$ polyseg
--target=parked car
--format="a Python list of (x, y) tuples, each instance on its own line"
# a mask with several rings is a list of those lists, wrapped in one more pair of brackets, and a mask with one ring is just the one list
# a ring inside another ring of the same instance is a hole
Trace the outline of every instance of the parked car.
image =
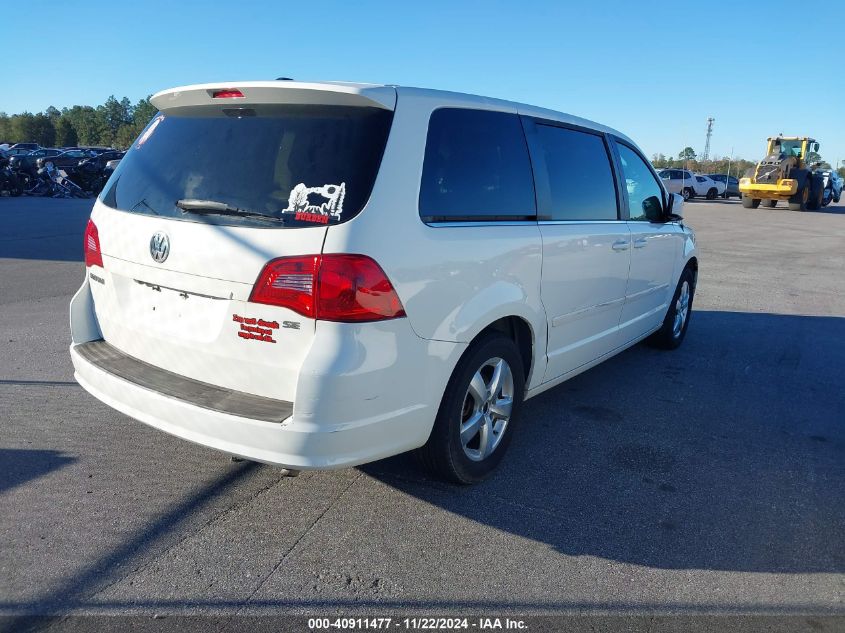
[(822, 170), (823, 184), (823, 198), (822, 202), (823, 206), (828, 206), (831, 202), (838, 203), (841, 198), (843, 187), (843, 180), (836, 170)]
[(48, 161), (53, 163), (55, 167), (63, 169), (77, 166), (80, 160), (92, 157), (91, 153), (86, 150), (77, 149), (79, 150), (68, 150), (55, 155), (39, 159), (35, 162), (39, 160), (45, 163)]
[(94, 166), (97, 170), (102, 171), (109, 161), (121, 159), (125, 154), (123, 151), (111, 150), (95, 154), (97, 155), (80, 160), (78, 164), (79, 167), (90, 164)]
[[(72, 358), (78, 382), (95, 397), (153, 427), (224, 452), (294, 470), (347, 467), (415, 449), (429, 469), (452, 481), (470, 483), (486, 478), (500, 462), (514, 433), (540, 431), (530, 426), (520, 430), (518, 415), (522, 402), (578, 374), (643, 339), (668, 350), (679, 346), (687, 333), (698, 268), (694, 233), (681, 219), (682, 196), (669, 195), (637, 144), (622, 134), (598, 123), (531, 106), (456, 93), (389, 86), (271, 81), (183, 87), (155, 94), (150, 101), (160, 110), (128, 152), (94, 206), (84, 237), (86, 278), (71, 302)], [(642, 383), (655, 383), (657, 358)]]
[(678, 169), (664, 169), (657, 172), (665, 188), (672, 193), (680, 193), (686, 201), (699, 196), (709, 199), (714, 199), (725, 190), (724, 183), (719, 183), (699, 174), (694, 174), (688, 170)]
[(26, 150), (27, 152), (36, 150), (42, 147), (37, 143), (17, 143), (13, 145), (12, 144), (11, 149)]
[(702, 196), (709, 200), (715, 199), (719, 196), (724, 194), (726, 190), (726, 183), (713, 180), (707, 176), (696, 174), (694, 176), (694, 186), (696, 195)]
[(739, 198), (741, 198), (741, 193), (739, 190), (739, 181), (737, 177), (723, 174), (708, 174), (707, 177), (716, 182), (725, 185), (727, 188), (719, 193), (723, 198), (728, 199), (732, 196)]
[(20, 171), (21, 170), (33, 175), (37, 169), (37, 160), (40, 158), (52, 158), (62, 153), (60, 150), (52, 148), (40, 148), (40, 149), (17, 155), (9, 159), (13, 169)]
[(675, 169), (662, 169), (657, 172), (661, 180), (664, 187), (668, 192), (682, 195), (685, 200), (688, 200), (695, 195), (691, 185), (692, 173), (685, 170)]
[(22, 147), (14, 147), (14, 146), (5, 151), (5, 152), (8, 157), (16, 156), (20, 156), (27, 155), (33, 151), (33, 150)]

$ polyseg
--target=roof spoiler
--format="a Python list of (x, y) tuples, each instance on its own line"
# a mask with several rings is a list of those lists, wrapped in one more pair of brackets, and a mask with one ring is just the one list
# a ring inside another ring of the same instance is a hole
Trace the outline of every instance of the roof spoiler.
[(373, 107), (394, 110), (396, 102), (396, 90), (392, 87), (337, 83), (312, 83), (288, 81), (254, 81), (205, 84), (200, 84), (174, 88), (162, 91), (152, 96), (150, 102), (162, 112), (178, 108), (227, 103), (224, 99), (213, 95), (223, 93), (232, 105), (265, 104), (304, 104)]

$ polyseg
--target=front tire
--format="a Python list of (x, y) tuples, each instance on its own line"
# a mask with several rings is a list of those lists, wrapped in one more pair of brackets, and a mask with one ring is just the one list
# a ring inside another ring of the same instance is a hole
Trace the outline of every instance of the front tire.
[(767, 199), (763, 201), (763, 205), (766, 207), (771, 208), (775, 208), (777, 205), (777, 200), (775, 199)]
[(680, 346), (686, 334), (690, 320), (695, 289), (695, 276), (690, 267), (686, 267), (683, 271), (661, 327), (647, 339), (647, 344), (661, 349), (672, 350)]
[(707, 191), (706, 198), (708, 200), (714, 200), (717, 196), (718, 194), (717, 189), (713, 188), (711, 188)]
[(743, 194), (741, 198), (742, 206), (745, 208), (758, 208), (762, 199), (753, 198), (747, 195)]
[(431, 434), (426, 444), (416, 451), (421, 463), (436, 476), (458, 484), (470, 484), (479, 482), (491, 475), (501, 461), (510, 443), (515, 423), (524, 395), (524, 380), (522, 359), (515, 343), (501, 333), (491, 333), (471, 344), (457, 365), (446, 387)]

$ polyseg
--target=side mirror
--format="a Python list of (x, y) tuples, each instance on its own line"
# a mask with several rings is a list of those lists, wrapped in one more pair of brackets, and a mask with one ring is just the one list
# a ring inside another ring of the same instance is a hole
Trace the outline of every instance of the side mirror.
[(663, 213), (662, 202), (658, 196), (652, 196), (645, 198), (642, 202), (642, 207), (645, 217), (651, 222), (661, 222), (663, 219)]
[(667, 215), (671, 217), (674, 216), (680, 219), (683, 219), (683, 214), (684, 198), (679, 194), (673, 193), (669, 195), (668, 204)]

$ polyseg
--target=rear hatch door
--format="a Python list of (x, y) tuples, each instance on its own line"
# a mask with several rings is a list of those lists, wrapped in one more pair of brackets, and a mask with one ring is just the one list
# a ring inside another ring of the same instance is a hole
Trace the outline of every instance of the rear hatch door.
[(298, 370), (314, 336), (315, 322), (291, 309), (249, 302), (250, 293), (264, 266), (274, 258), (320, 254), (328, 226), (349, 220), (365, 208), (375, 179), (392, 120), (396, 92), (391, 88), (285, 82), (256, 82), (237, 85), (204, 85), (162, 92), (151, 100), (160, 110), (121, 161), (94, 207), (93, 216), (104, 264), (87, 269), (103, 338), (123, 352), (168, 371), (226, 388), (283, 400), (293, 400)]

